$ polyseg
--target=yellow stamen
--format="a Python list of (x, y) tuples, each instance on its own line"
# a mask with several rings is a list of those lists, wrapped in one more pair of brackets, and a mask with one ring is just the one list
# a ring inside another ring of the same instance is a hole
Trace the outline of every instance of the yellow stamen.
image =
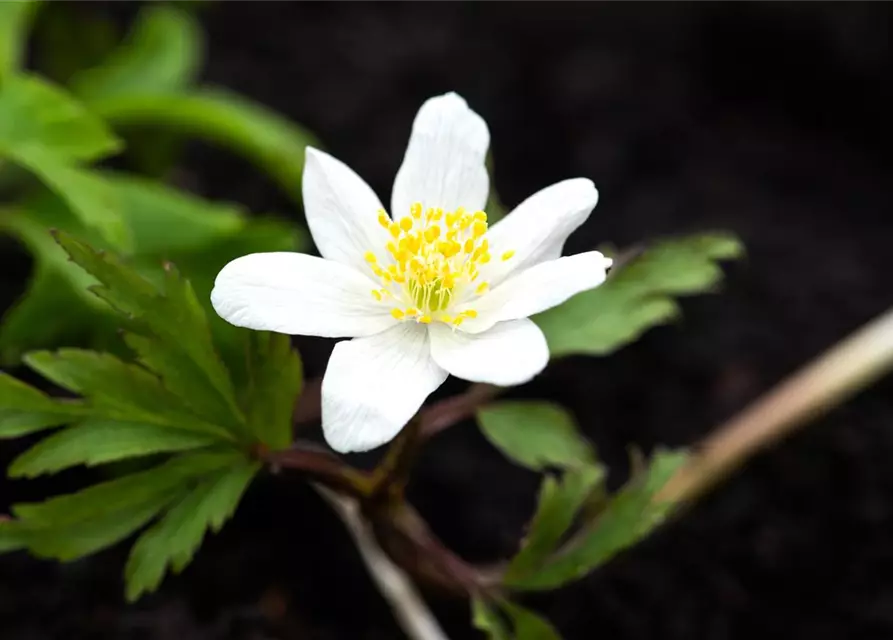
[(483, 236), (486, 232), (488, 227), (486, 222), (480, 220), (476, 220), (473, 225), (473, 234), (476, 238)]
[(369, 251), (365, 253), (364, 257), (366, 261), (370, 264), (374, 264), (378, 261), (375, 255), (372, 251)]
[(389, 228), (391, 222), (390, 218), (384, 210), (379, 210), (378, 214), (378, 218), (379, 224), (385, 228)]
[(478, 315), (477, 311), (473, 309), (467, 309), (469, 310), (463, 311), (461, 315), (466, 317), (469, 318), (476, 318)]
[(380, 292), (377, 290), (372, 290), (371, 293), (374, 298), (378, 301), (382, 301), (382, 296)]
[(510, 250), (505, 252), (504, 252), (501, 257), (501, 261), (506, 261), (510, 259), (515, 255), (515, 251), (514, 250)]
[(415, 219), (420, 219), (422, 211), (422, 206), (420, 202), (416, 202), (412, 204), (410, 209), (412, 217)]
[(391, 310), (391, 314), (395, 319), (400, 320), (404, 318), (404, 312), (399, 309), (395, 308)]
[(395, 239), (399, 237), (401, 233), (401, 229), (399, 223), (391, 223), (389, 226), (389, 232)]
[(400, 221), (400, 227), (403, 231), (407, 232), (411, 230), (413, 226), (413, 221), (411, 217), (405, 215)]
[(489, 286), (488, 282), (483, 282), (477, 287), (476, 292), (479, 296), (486, 292), (489, 287)]
[(420, 323), (429, 324), (431, 323), (432, 319), (430, 315), (422, 315), (418, 320)]
[(405, 310), (405, 315), (410, 317), (418, 315), (418, 310), (414, 308), (409, 308)]

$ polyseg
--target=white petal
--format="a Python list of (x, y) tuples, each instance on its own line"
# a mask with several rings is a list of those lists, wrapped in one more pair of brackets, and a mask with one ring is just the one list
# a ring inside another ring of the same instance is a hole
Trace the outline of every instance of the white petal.
[(497, 324), (483, 333), (471, 334), (455, 330), (444, 324), (431, 325), (431, 351), (435, 361), (452, 375), (466, 380), (505, 386), (517, 385), (528, 381), (544, 369), (549, 359), (548, 347), (542, 331), (529, 319), (520, 319)]
[(341, 342), (335, 346), (322, 383), (322, 421), (325, 438), (332, 448), (341, 453), (370, 450), (392, 440), (418, 410), (426, 398), (443, 383), (448, 374), (431, 359), (429, 336), (425, 326), (412, 322), (405, 322), (383, 333), (370, 337)]
[(580, 292), (595, 288), (604, 282), (612, 261), (599, 252), (592, 251), (537, 264), (514, 275), (498, 286), (478, 299), (457, 307), (456, 313), (473, 308), (477, 313), (477, 317), (463, 322), (460, 329), (472, 333), (478, 333), (488, 329), (498, 322), (528, 317), (558, 305)]
[(354, 267), (364, 273), (369, 270), (363, 256), (369, 251), (384, 255), (386, 244), (390, 238), (387, 231), (378, 223), (378, 213), (382, 206), (380, 201), (371, 188), (352, 170), (342, 162), (327, 154), (311, 147), (307, 147), (303, 179), (303, 198), (307, 222), (318, 250), (323, 257)]
[(449, 211), (462, 207), (473, 212), (485, 206), (490, 180), (484, 163), (489, 143), (489, 131), (483, 119), (468, 107), (464, 99), (453, 92), (427, 100), (416, 115), (405, 156), (394, 182), (391, 214), (396, 220), (407, 214), (411, 205), (418, 201), (425, 207), (439, 207)]
[(254, 253), (235, 259), (224, 267), (217, 276), (211, 298), (214, 309), (222, 318), (235, 325), (257, 330), (266, 330), (295, 335), (307, 335), (327, 337), (351, 337), (372, 335), (391, 327), (396, 321), (390, 315), (390, 308), (372, 298), (371, 292), (376, 286), (369, 278), (341, 264), (305, 254), (289, 252)]
[[(502, 220), (493, 225), (487, 235), (494, 258), (481, 273), (493, 289), (511, 273), (524, 269), (544, 261), (557, 259), (560, 255), (567, 237), (585, 221), (598, 201), (598, 193), (592, 181), (582, 178), (563, 181), (541, 190), (525, 200)], [(502, 261), (497, 258), (510, 249), (516, 253), (509, 261)]]

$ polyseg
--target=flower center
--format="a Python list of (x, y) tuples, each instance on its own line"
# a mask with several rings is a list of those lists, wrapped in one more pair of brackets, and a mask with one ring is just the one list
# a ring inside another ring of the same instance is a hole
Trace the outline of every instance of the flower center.
[[(376, 300), (393, 304), (392, 315), (399, 320), (413, 320), (426, 324), (437, 320), (457, 327), (467, 318), (477, 317), (477, 311), (469, 308), (456, 315), (449, 313), (451, 306), (482, 294), (488, 289), (488, 283), (481, 279), (480, 268), (491, 260), (489, 244), (486, 235), (488, 227), (486, 212), (469, 213), (461, 208), (447, 213), (439, 208), (430, 208), (425, 211), (420, 203), (414, 203), (410, 208), (410, 214), (393, 222), (384, 210), (379, 210), (378, 221), (393, 237), (385, 246), (390, 259), (382, 265), (373, 251), (365, 253), (365, 259), (382, 286), (371, 293)], [(512, 250), (502, 254), (502, 260), (508, 260), (515, 254)]]

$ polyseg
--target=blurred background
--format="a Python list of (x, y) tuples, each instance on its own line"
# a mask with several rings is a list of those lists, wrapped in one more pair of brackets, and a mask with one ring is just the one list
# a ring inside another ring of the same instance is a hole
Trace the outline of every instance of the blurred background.
[[(628, 446), (691, 445), (799, 365), (893, 304), (890, 216), (893, 194), (890, 154), (893, 103), (892, 6), (884, 3), (610, 3), (500, 2), (396, 3), (191, 2), (207, 34), (204, 82), (233, 89), (303, 125), (387, 199), (417, 107), (429, 96), (455, 89), (489, 122), (499, 196), (509, 207), (554, 181), (577, 176), (591, 177), (600, 190), (600, 205), (566, 250), (573, 253), (609, 241), (621, 247), (661, 235), (727, 228), (744, 239), (748, 258), (731, 266), (720, 294), (685, 300), (683, 318), (607, 358), (574, 358), (557, 364), (514, 395), (555, 400), (571, 408), (620, 483), (628, 471)], [(571, 639), (883, 638), (893, 634), (893, 387), (887, 380), (757, 459), (678, 520), (578, 584), (529, 601)], [(18, 555), (0, 556), (0, 639), (381, 639), (402, 637), (340, 523), (298, 477), (257, 481), (231, 524), (207, 541), (190, 568), (135, 605), (123, 604), (121, 574), (127, 549), (114, 549), (66, 566)], [(411, 498), (445, 542), (469, 560), (486, 561), (512, 554), (533, 506), (538, 478), (504, 461), (471, 423), (448, 430), (429, 443), (411, 487)], [(301, 219), (302, 214), (265, 175), (231, 154), (191, 142), (173, 174), (176, 183), (201, 195)], [(38, 20), (96, 21), (126, 31), (141, 3), (52, 3)], [(27, 252), (7, 241), (2, 246), (0, 309), (8, 309), (22, 292), (31, 267)], [(431, 603), (452, 638), (473, 638), (465, 603), (432, 595)], [(323, 372), (331, 341), (297, 340), (309, 377)], [(52, 481), (0, 484), (4, 504), (60, 487)], [(0, 456), (4, 465), (24, 444), (2, 442)], [(462, 388), (454, 380), (443, 395)]]

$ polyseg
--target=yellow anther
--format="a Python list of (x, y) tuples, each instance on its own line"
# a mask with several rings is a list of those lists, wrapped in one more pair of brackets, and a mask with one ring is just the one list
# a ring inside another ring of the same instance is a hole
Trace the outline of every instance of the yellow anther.
[(399, 320), (403, 319), (405, 315), (403, 311), (399, 309), (395, 308), (391, 310), (391, 314), (395, 319)]
[(384, 272), (379, 266), (373, 264), (372, 268), (373, 272), (376, 276), (380, 277), (382, 276)]
[(405, 277), (402, 273), (397, 275), (393, 276), (393, 281), (402, 284), (405, 282)]
[(401, 219), (399, 224), (401, 229), (406, 232), (410, 231), (413, 226), (413, 221), (411, 217), (406, 216)]
[(454, 320), (452, 324), (456, 327), (460, 326), (464, 320), (465, 318), (461, 316), (459, 316)]
[(422, 315), (418, 320), (420, 323), (429, 324), (431, 323), (432, 319), (430, 315)]
[(464, 248), (464, 252), (468, 254), (472, 253), (474, 249), (474, 240), (470, 238), (465, 241)]
[(380, 209), (378, 213), (378, 220), (381, 226), (385, 228), (389, 228), (391, 222), (390, 218), (384, 210)]
[(419, 311), (415, 308), (409, 308), (405, 310), (405, 315), (411, 317), (418, 315)]
[(392, 254), (396, 254), (397, 250), (397, 245), (393, 242), (389, 241), (386, 246), (388, 252)]
[(453, 276), (451, 274), (445, 276), (442, 281), (442, 286), (447, 289), (451, 289), (454, 287), (455, 283)]
[(425, 230), (424, 235), (425, 239), (428, 243), (432, 243), (439, 237), (440, 233), (440, 226), (432, 226)]
[(422, 210), (422, 206), (420, 202), (416, 202), (411, 205), (410, 210), (411, 214), (413, 218), (418, 219), (421, 217)]
[(488, 251), (489, 247), (489, 242), (487, 238), (484, 238), (481, 243), (481, 247), (484, 252)]
[(369, 251), (364, 254), (364, 259), (370, 264), (374, 264), (378, 261), (374, 253), (370, 251)]
[(435, 212), (436, 211), (432, 208), (428, 208), (426, 212), (426, 220), (430, 221), (431, 220), (433, 219)]
[(475, 238), (483, 236), (486, 232), (488, 227), (486, 222), (481, 220), (475, 220), (473, 226), (473, 234)]
[(389, 283), (392, 281), (392, 277), (390, 273), (386, 272), (383, 271), (380, 276), (384, 281), (384, 282)]
[(399, 237), (401, 233), (401, 226), (397, 223), (391, 223), (389, 227), (389, 232), (395, 239)]
[(380, 292), (377, 290), (372, 290), (371, 293), (374, 298), (378, 301), (382, 301), (382, 296)]
[(445, 219), (448, 227), (453, 227), (456, 221), (458, 216), (458, 212), (448, 212)]
[(505, 252), (504, 252), (501, 257), (501, 261), (506, 261), (510, 259), (515, 255), (515, 251), (514, 250), (510, 250)]
[(397, 275), (398, 270), (396, 265), (392, 264), (387, 267), (389, 273), (393, 276)]
[(463, 215), (459, 223), (460, 229), (465, 230), (470, 226), (472, 222), (472, 217), (467, 215)]
[(461, 315), (468, 318), (475, 318), (479, 315), (476, 313), (478, 312), (473, 309), (469, 309), (467, 310), (462, 312)]
[(483, 211), (477, 211), (473, 214), (472, 218), (476, 221), (481, 221), (486, 222), (487, 220), (487, 214)]
[(489, 286), (489, 282), (483, 282), (476, 288), (476, 292), (479, 296), (480, 295), (484, 293), (488, 290)]
[(437, 208), (433, 217), (433, 220), (438, 221), (442, 219), (444, 214), (443, 210), (441, 208)]
[(439, 320), (442, 322), (449, 324), (453, 322), (453, 317), (445, 314), (440, 316)]
[(492, 256), (488, 253), (484, 253), (484, 254), (480, 256), (479, 263), (480, 264), (485, 264), (489, 262)]

